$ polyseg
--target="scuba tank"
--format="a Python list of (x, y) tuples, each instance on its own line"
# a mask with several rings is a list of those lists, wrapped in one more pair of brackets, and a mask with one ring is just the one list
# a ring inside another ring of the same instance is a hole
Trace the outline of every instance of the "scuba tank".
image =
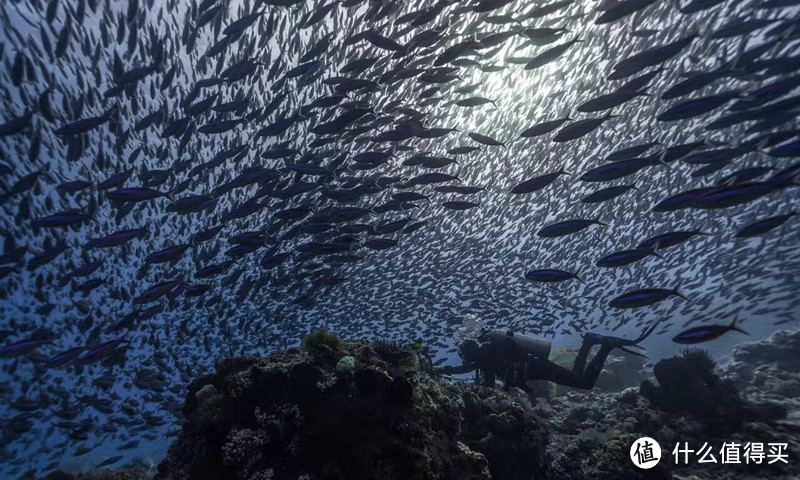
[(536, 358), (548, 359), (551, 349), (551, 343), (534, 337), (515, 333), (511, 330), (503, 329), (497, 329), (488, 333), (488, 337), (491, 344), (495, 346), (504, 346), (508, 345), (518, 351)]

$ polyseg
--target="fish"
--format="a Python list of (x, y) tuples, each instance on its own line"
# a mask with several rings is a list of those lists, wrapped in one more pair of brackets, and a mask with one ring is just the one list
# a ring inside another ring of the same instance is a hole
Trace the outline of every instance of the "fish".
[(663, 258), (655, 251), (660, 245), (656, 242), (651, 249), (645, 248), (640, 248), (618, 251), (603, 257), (596, 262), (597, 266), (605, 268), (625, 266), (634, 263), (652, 255), (658, 258)]
[(741, 238), (746, 238), (763, 235), (779, 227), (785, 223), (791, 218), (797, 214), (797, 212), (791, 212), (787, 214), (778, 215), (757, 221), (743, 227), (736, 232), (736, 237)]
[(624, 78), (636, 74), (649, 67), (661, 64), (677, 55), (691, 44), (699, 36), (694, 33), (685, 37), (664, 45), (654, 47), (636, 54), (618, 62), (614, 65), (613, 70), (607, 79), (614, 80)]
[(661, 100), (669, 100), (684, 96), (699, 90), (732, 73), (730, 70), (724, 67), (721, 67), (710, 71), (697, 73), (690, 75), (686, 75), (684, 79), (679, 82), (674, 84), (661, 94)]
[(552, 238), (564, 236), (579, 232), (595, 224), (606, 227), (608, 226), (607, 224), (602, 222), (598, 219), (576, 219), (563, 221), (548, 225), (540, 229), (537, 233), (538, 237), (548, 238)]
[(676, 246), (687, 241), (696, 236), (710, 236), (710, 234), (702, 231), (703, 230), (688, 230), (684, 231), (673, 231), (653, 236), (643, 241), (637, 245), (636, 249), (652, 250), (656, 248), (663, 250)]
[(444, 207), (451, 210), (457, 210), (457, 211), (470, 209), (475, 208), (479, 206), (479, 204), (473, 202), (465, 201), (449, 201), (447, 202), (443, 202), (442, 205)]
[(5, 358), (20, 356), (25, 355), (35, 350), (44, 345), (52, 342), (52, 339), (48, 338), (49, 339), (34, 339), (24, 340), (0, 347), (0, 357)]
[(537, 137), (551, 132), (557, 129), (567, 122), (573, 120), (570, 116), (548, 121), (533, 125), (520, 133), (520, 137), (525, 138)]
[(744, 182), (732, 185), (713, 188), (709, 190), (700, 192), (690, 203), (691, 207), (702, 209), (716, 209), (727, 208), (751, 202), (774, 192), (783, 186), (773, 182)]
[(475, 132), (469, 132), (468, 136), (475, 141), (484, 145), (491, 146), (501, 146), (505, 148), (505, 143), (498, 141), (491, 137)]
[(142, 202), (162, 197), (170, 197), (169, 193), (163, 192), (153, 189), (145, 187), (133, 187), (129, 188), (120, 188), (106, 192), (106, 197), (113, 202), (121, 203), (133, 203)]
[(671, 107), (664, 110), (655, 118), (660, 121), (665, 122), (670, 121), (683, 120), (708, 113), (716, 109), (735, 98), (741, 95), (741, 90), (733, 90), (717, 94), (698, 98), (685, 100), (677, 103)]
[(524, 66), (525, 70), (533, 70), (541, 67), (556, 60), (575, 44), (582, 41), (579, 37), (563, 44), (552, 47), (544, 51), (533, 58)]
[(712, 186), (708, 187), (704, 187), (688, 190), (666, 198), (660, 201), (650, 209), (654, 212), (670, 212), (689, 208), (693, 207), (698, 199), (707, 194), (715, 191), (720, 188), (716, 186)]
[(638, 190), (634, 185), (618, 185), (620, 186), (607, 187), (596, 191), (582, 198), (580, 202), (587, 203), (600, 203), (611, 200), (624, 194), (633, 189)]
[(739, 327), (735, 319), (728, 325), (705, 325), (688, 329), (673, 337), (672, 341), (681, 344), (692, 344), (701, 343), (716, 339), (730, 331), (736, 331), (748, 335), (750, 335)]
[(532, 178), (521, 183), (511, 189), (509, 193), (516, 194), (527, 194), (535, 192), (546, 187), (552, 183), (561, 175), (570, 175), (562, 168), (560, 170)]
[(73, 209), (34, 219), (30, 222), (32, 227), (37, 228), (61, 228), (74, 226), (89, 222), (93, 220), (93, 216), (77, 209)]
[(114, 464), (118, 462), (124, 458), (123, 456), (113, 456), (103, 461), (96, 465), (96, 467), (103, 467), (108, 466)]
[(596, 24), (606, 24), (615, 22), (638, 11), (643, 10), (655, 2), (655, 0), (624, 0), (615, 4), (603, 12), (595, 21)]
[(667, 299), (672, 296), (676, 296), (688, 301), (688, 299), (680, 292), (678, 288), (673, 289), (661, 288), (647, 288), (631, 290), (616, 297), (609, 302), (610, 307), (618, 309), (626, 309), (639, 308), (652, 305)]
[(524, 278), (529, 281), (532, 282), (557, 283), (572, 279), (576, 279), (581, 283), (585, 283), (578, 273), (555, 269), (539, 269), (537, 270), (530, 270), (525, 273)]
[(134, 229), (121, 230), (105, 236), (91, 239), (85, 247), (86, 249), (105, 248), (121, 246), (134, 239), (141, 238), (147, 235), (150, 232), (145, 228), (138, 228)]
[(609, 113), (602, 117), (590, 118), (577, 121), (564, 127), (553, 137), (552, 141), (555, 142), (561, 143), (575, 140), (590, 133), (607, 121), (618, 116)]
[(62, 366), (75, 361), (84, 351), (85, 347), (80, 346), (78, 347), (71, 348), (52, 357), (41, 365), (45, 368), (58, 368)]
[(55, 134), (61, 136), (72, 136), (86, 133), (107, 123), (118, 113), (118, 107), (115, 105), (99, 116), (93, 117), (89, 117), (65, 124), (54, 131)]

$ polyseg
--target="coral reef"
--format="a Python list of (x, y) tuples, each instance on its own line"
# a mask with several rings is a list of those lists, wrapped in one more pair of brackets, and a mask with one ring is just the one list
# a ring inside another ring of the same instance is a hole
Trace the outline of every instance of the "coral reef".
[(790, 419), (800, 421), (800, 330), (793, 331), (777, 331), (766, 341), (740, 344), (733, 351), (731, 361), (722, 368), (722, 374), (731, 380), (736, 387), (740, 389), (743, 396), (751, 401), (765, 405), (773, 405), (777, 408), (787, 408), (799, 416), (788, 415)]
[[(551, 440), (548, 446), (548, 468), (546, 478), (572, 480), (639, 479), (794, 479), (798, 478), (798, 468), (792, 446), (800, 444), (800, 401), (784, 398), (800, 380), (800, 331), (775, 333), (769, 340), (739, 346), (734, 350), (732, 362), (716, 370), (713, 360), (701, 350), (686, 350), (681, 356), (663, 360), (653, 369), (658, 385), (648, 381), (642, 383), (641, 394), (634, 387), (615, 393), (597, 391), (587, 392), (573, 391), (553, 399), (549, 407), (536, 410), (550, 418)], [(677, 465), (670, 453), (678, 442), (687, 443), (696, 450), (706, 443), (714, 446), (714, 455), (720, 460), (719, 449), (725, 441), (743, 445), (749, 442), (772, 443), (788, 443), (790, 452), (789, 463), (759, 464), (700, 464), (695, 460)], [(634, 469), (628, 456), (631, 444), (644, 435), (660, 441), (663, 459), (653, 470)]]
[(709, 434), (724, 434), (741, 430), (744, 421), (754, 419), (755, 413), (741, 398), (733, 383), (722, 379), (714, 372), (715, 364), (703, 350), (686, 351), (682, 356), (665, 359), (658, 362), (653, 369), (658, 386), (648, 380), (641, 383), (640, 392), (656, 408), (670, 413), (683, 412), (703, 421)]
[(322, 328), (313, 332), (304, 339), (301, 346), (301, 349), (316, 359), (320, 359), (323, 361), (329, 361), (333, 358), (340, 358), (344, 349), (343, 343), (339, 337), (324, 328)]
[(299, 350), (292, 350), (262, 359), (250, 358), (227, 359), (217, 364), (217, 373), (193, 384), (185, 406), (187, 420), (180, 435), (159, 467), (158, 480), (244, 479), (251, 480), (420, 479), (529, 479), (544, 474), (547, 437), (546, 424), (510, 395), (502, 391), (468, 384), (440, 382), (419, 371), (418, 355), (413, 349), (392, 343), (344, 343), (327, 331), (313, 333)]
[(785, 417), (786, 412), (771, 405), (762, 405), (747, 401), (741, 397), (737, 388), (732, 380), (721, 378), (715, 371), (716, 364), (704, 350), (685, 350), (681, 356), (658, 361), (653, 370), (658, 386), (647, 380), (641, 383), (640, 392), (655, 408), (671, 413), (686, 413), (701, 421), (706, 432), (712, 435), (721, 435), (741, 431), (744, 422), (751, 422), (761, 420), (775, 420)]
[[(613, 389), (631, 383), (610, 378), (606, 389), (562, 391), (552, 398), (531, 396), (517, 389), (486, 388), (467, 382), (453, 383), (422, 373), (416, 349), (389, 342), (344, 342), (325, 331), (316, 333), (302, 347), (262, 358), (234, 358), (218, 362), (216, 373), (191, 382), (184, 406), (187, 421), (155, 476), (161, 480), (201, 480), (212, 479), (275, 480), (401, 479), (422, 480), (563, 480), (688, 479), (723, 480), (754, 479), (787, 480), (799, 478), (795, 447), (800, 441), (800, 332), (778, 332), (766, 341), (737, 346), (729, 363), (718, 367), (704, 350), (686, 350), (679, 356), (660, 361), (653, 369), (653, 377), (638, 388)], [(677, 442), (685, 443), (696, 449), (706, 442), (718, 452), (723, 442), (745, 442), (788, 443), (790, 464), (700, 464), (696, 460), (676, 465), (671, 452)], [(663, 460), (650, 470), (635, 469), (628, 456), (632, 442), (646, 435), (661, 443)], [(142, 479), (125, 470), (85, 476), (62, 475), (48, 480)], [(604, 375), (640, 374), (639, 359), (620, 359)]]

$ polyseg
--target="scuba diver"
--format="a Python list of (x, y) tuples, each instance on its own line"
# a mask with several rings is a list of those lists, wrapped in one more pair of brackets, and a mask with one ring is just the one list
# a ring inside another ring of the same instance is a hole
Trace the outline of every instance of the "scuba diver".
[[(583, 342), (571, 370), (563, 367), (549, 360), (551, 346), (550, 342), (524, 335), (517, 334), (510, 330), (493, 330), (481, 336), (482, 344), (470, 339), (463, 342), (459, 347), (458, 353), (464, 363), (460, 366), (444, 367), (434, 370), (434, 374), (460, 374), (476, 371), (476, 381), (488, 386), (494, 386), (496, 377), (503, 378), (505, 388), (516, 387), (529, 391), (525, 384), (529, 380), (547, 380), (561, 385), (589, 390), (593, 388), (610, 352), (616, 347), (633, 355), (646, 356), (629, 348), (636, 347), (654, 331), (659, 322), (645, 330), (639, 338), (633, 340), (589, 333), (583, 336)], [(594, 345), (600, 345), (599, 350), (592, 360), (586, 365), (590, 351)]]

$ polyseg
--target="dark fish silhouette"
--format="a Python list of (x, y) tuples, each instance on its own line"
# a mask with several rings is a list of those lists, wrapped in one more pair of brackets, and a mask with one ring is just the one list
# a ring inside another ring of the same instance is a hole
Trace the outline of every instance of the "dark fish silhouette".
[(511, 189), (510, 193), (515, 194), (528, 194), (542, 189), (549, 185), (561, 175), (568, 174), (563, 168), (558, 171), (553, 172), (529, 179), (519, 184)]
[(648, 288), (629, 291), (611, 300), (609, 306), (616, 308), (623, 309), (638, 308), (654, 304), (664, 300), (672, 296), (677, 296), (685, 300), (689, 300), (676, 288), (675, 289), (655, 288)]
[(537, 282), (554, 283), (561, 282), (572, 279), (577, 279), (580, 283), (585, 283), (578, 273), (571, 272), (555, 269), (540, 269), (538, 270), (530, 270), (524, 274), (525, 279), (532, 282)]
[(717, 338), (730, 331), (736, 331), (748, 335), (748, 333), (738, 327), (735, 318), (730, 325), (708, 325), (691, 328), (677, 335), (673, 339), (674, 342), (682, 344), (694, 344), (709, 341)]
[(735, 235), (740, 238), (746, 238), (763, 235), (779, 227), (792, 217), (796, 215), (796, 211), (792, 213), (774, 216), (761, 220), (757, 221), (742, 228)]

